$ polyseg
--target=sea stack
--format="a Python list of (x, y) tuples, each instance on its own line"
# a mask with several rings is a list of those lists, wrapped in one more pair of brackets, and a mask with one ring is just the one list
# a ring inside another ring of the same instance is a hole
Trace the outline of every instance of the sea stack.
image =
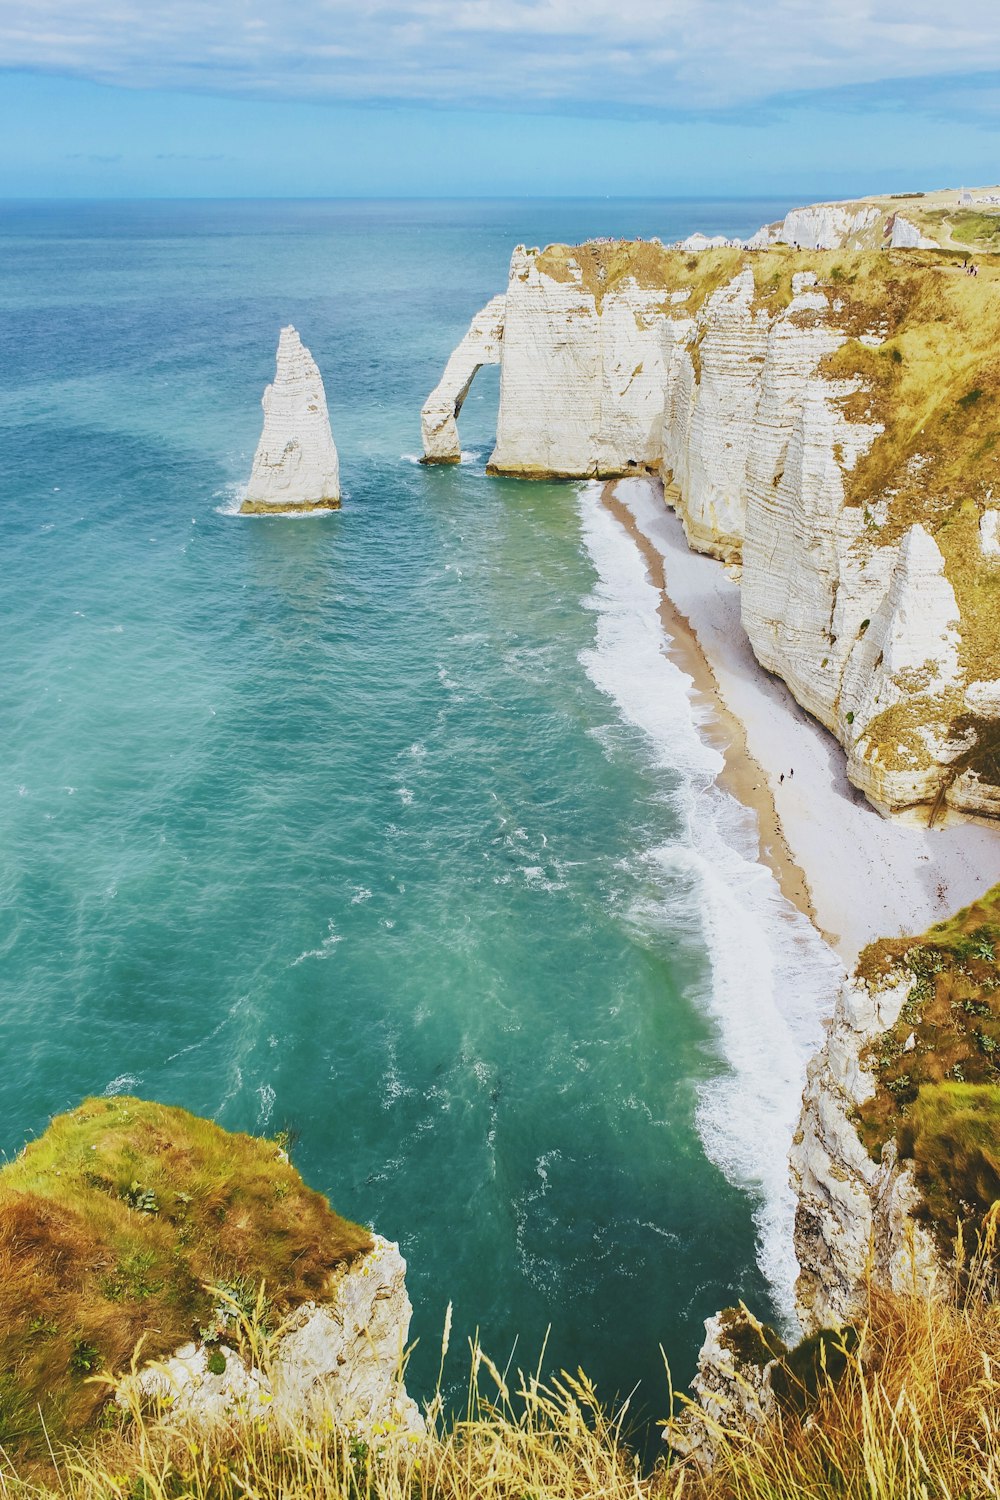
[(330, 426), (323, 382), (317, 365), (293, 326), (281, 329), (274, 382), (266, 387), (262, 400), (264, 421), (241, 514), (296, 512), (340, 508), (339, 461)]

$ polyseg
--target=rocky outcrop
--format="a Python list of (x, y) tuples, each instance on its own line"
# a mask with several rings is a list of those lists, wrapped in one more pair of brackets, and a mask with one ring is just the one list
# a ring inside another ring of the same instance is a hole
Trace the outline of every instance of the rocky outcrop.
[[(924, 471), (939, 458), (920, 449), (923, 430), (908, 433), (900, 469), (869, 498), (858, 499), (856, 481), (891, 420), (884, 394), (905, 357), (891, 341), (883, 294), (887, 279), (904, 300), (919, 289), (896, 281), (895, 263), (869, 255), (851, 267), (783, 249), (752, 256), (730, 246), (691, 254), (650, 242), (605, 242), (514, 251), (507, 293), (476, 319), (424, 414), (426, 456), (457, 457), (455, 411), (487, 349), (501, 358), (500, 406), (490, 472), (528, 477), (599, 477), (660, 470), (692, 546), (742, 568), (741, 618), (757, 657), (843, 745), (849, 779), (884, 813), (938, 805), (990, 816), (1000, 815), (1000, 783), (989, 755), (1000, 710), (1000, 666), (993, 638), (982, 631), (990, 606), (957, 586), (960, 570), (992, 569), (1000, 544), (987, 471), (977, 480), (981, 518), (976, 546), (942, 550), (941, 529), (954, 488), (921, 493)], [(919, 225), (875, 203), (797, 209), (779, 226), (783, 235), (811, 244), (845, 243), (866, 232), (911, 243)], [(951, 439), (955, 410), (981, 410), (982, 383), (942, 410), (937, 455)], [(944, 295), (956, 278), (917, 267), (915, 276), (939, 274)], [(964, 470), (949, 485), (972, 484)]]
[[(526, 476), (617, 476), (656, 466), (660, 459), (664, 391), (673, 350), (687, 337), (688, 325), (672, 315), (685, 299), (683, 289), (671, 296), (661, 277), (642, 274), (648, 268), (637, 262), (634, 274), (602, 281), (600, 259), (593, 263), (563, 246), (540, 252), (518, 246), (512, 258), (506, 304), (497, 441), (488, 467), (492, 473)], [(650, 245), (643, 247), (647, 260), (659, 265), (669, 253)]]
[[(957, 751), (949, 742), (949, 705), (961, 695), (959, 608), (937, 543), (920, 524), (911, 526), (896, 554), (889, 584), (865, 630), (860, 629), (846, 662), (839, 703), (851, 780), (876, 802), (888, 806), (906, 806), (931, 800), (940, 782), (940, 764), (947, 764)], [(892, 736), (885, 735), (886, 724), (897, 720)]]
[(778, 244), (809, 250), (858, 250), (883, 248), (902, 249), (938, 249), (938, 241), (922, 232), (914, 222), (895, 211), (892, 201), (883, 199), (811, 205), (790, 210), (783, 220), (761, 227), (747, 243), (749, 248), (759, 249)]
[(346, 1268), (327, 1301), (300, 1304), (276, 1332), (250, 1354), (224, 1336), (210, 1344), (193, 1342), (180, 1347), (173, 1356), (143, 1368), (120, 1383), (116, 1400), (125, 1407), (152, 1402), (175, 1420), (204, 1425), (241, 1416), (303, 1424), (325, 1420), (367, 1440), (377, 1433), (424, 1431), (423, 1419), (403, 1384), (403, 1365), (412, 1310), (405, 1287), (405, 1265), (397, 1246), (375, 1235), (373, 1249)]
[(742, 242), (725, 237), (721, 235), (707, 236), (697, 231), (679, 242), (679, 248), (684, 251), (700, 253), (707, 250), (734, 247), (738, 247)]
[(897, 214), (893, 216), (889, 242), (890, 248), (937, 249), (937, 241), (929, 237), (922, 235), (917, 226), (901, 215)]
[(500, 363), (502, 346), (506, 297), (502, 294), (493, 298), (473, 319), (466, 334), (449, 359), (441, 379), (421, 409), (421, 422), (424, 463), (459, 463), (461, 455), (457, 420), (474, 378), (483, 365)]
[(979, 536), (980, 550), (983, 557), (991, 561), (1000, 560), (1000, 511), (993, 509), (986, 509), (980, 519), (979, 526)]
[(330, 426), (324, 387), (318, 367), (293, 326), (282, 328), (278, 345), (275, 380), (266, 387), (262, 400), (264, 422), (241, 512), (245, 514), (290, 512), (339, 508), (340, 502), (339, 461)]
[(862, 248), (869, 244), (872, 232), (880, 223), (883, 215), (874, 206), (847, 204), (826, 204), (794, 209), (787, 214), (782, 224), (778, 238), (790, 245), (804, 249)]
[[(697, 320), (690, 321), (675, 346), (667, 380), (661, 446), (663, 467), (670, 472), (681, 498), (679, 509), (689, 541), (697, 549), (727, 559), (739, 558), (745, 523), (746, 470), (769, 328), (768, 314), (755, 307), (756, 293), (753, 271), (747, 269), (709, 298)], [(701, 379), (694, 366), (697, 357)]]
[(683, 1404), (680, 1413), (664, 1425), (663, 1439), (681, 1457), (691, 1459), (704, 1471), (711, 1470), (721, 1443), (731, 1441), (734, 1434), (749, 1437), (773, 1415), (776, 1405), (768, 1376), (774, 1360), (785, 1351), (785, 1344), (743, 1306), (724, 1310), (705, 1321), (706, 1336), (699, 1353), (696, 1374), (690, 1384), (694, 1400)]
[[(910, 527), (901, 541), (887, 546), (864, 509), (846, 504), (846, 479), (882, 431), (881, 424), (849, 419), (845, 406), (859, 382), (830, 378), (822, 364), (848, 340), (835, 297), (808, 271), (793, 275), (791, 300), (776, 313), (760, 307), (750, 267), (707, 299), (686, 342), (676, 344), (666, 386), (662, 453), (688, 539), (694, 548), (742, 565), (741, 617), (756, 656), (766, 668), (784, 679), (800, 703), (837, 736), (846, 750), (848, 778), (883, 810), (899, 809), (933, 801), (945, 770), (964, 748), (950, 732), (966, 684), (960, 666), (960, 612), (937, 542), (920, 524)], [(957, 805), (964, 790), (958, 782), (950, 797)]]
[(855, 1123), (856, 1109), (875, 1094), (875, 1076), (861, 1062), (864, 1049), (897, 1021), (913, 978), (898, 976), (880, 986), (856, 977), (844, 982), (824, 1045), (809, 1066), (801, 1116), (789, 1159), (797, 1200), (795, 1245), (800, 1271), (796, 1292), (798, 1317), (806, 1331), (847, 1323), (864, 1311), (867, 1276), (897, 1291), (933, 1291), (941, 1279), (941, 1261), (933, 1238), (912, 1214), (920, 1200), (908, 1169), (899, 1165), (891, 1141), (877, 1163), (866, 1152)]

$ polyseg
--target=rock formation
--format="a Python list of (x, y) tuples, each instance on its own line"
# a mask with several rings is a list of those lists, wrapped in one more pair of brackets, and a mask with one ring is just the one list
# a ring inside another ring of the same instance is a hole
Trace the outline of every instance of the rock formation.
[(543, 253), (518, 247), (512, 257), (506, 306), (497, 437), (489, 472), (530, 477), (621, 475), (657, 465), (660, 456), (663, 394), (673, 347), (685, 337), (686, 325), (667, 314), (674, 308), (661, 268), (671, 253), (648, 243), (635, 249), (627, 274), (614, 279), (593, 247), (551, 247)]
[(501, 294), (492, 299), (473, 319), (466, 334), (449, 359), (441, 379), (423, 406), (421, 416), (423, 463), (459, 463), (461, 456), (457, 419), (475, 376), (483, 364), (500, 364), (504, 324), (505, 295)]
[(796, 209), (789, 212), (782, 223), (779, 238), (787, 244), (804, 249), (862, 248), (867, 242), (866, 234), (878, 225), (882, 216), (877, 207), (831, 204)]
[[(0, 1245), (18, 1247), (0, 1284), (0, 1380), (4, 1445), (26, 1456), (45, 1451), (48, 1441), (75, 1441), (99, 1422), (117, 1380), (120, 1403), (162, 1402), (167, 1413), (205, 1423), (243, 1411), (306, 1423), (317, 1417), (363, 1436), (375, 1428), (419, 1431), (422, 1422), (401, 1381), (411, 1310), (404, 1282), (405, 1265), (396, 1246), (335, 1214), (326, 1199), (306, 1186), (278, 1142), (232, 1133), (183, 1110), (128, 1097), (93, 1099), (60, 1117), (0, 1171)], [(18, 1391), (18, 1420), (10, 1423), (9, 1391)], [(88, 1382), (80, 1377), (99, 1368), (108, 1381)]]
[(774, 1414), (775, 1403), (768, 1376), (773, 1363), (787, 1348), (773, 1330), (760, 1323), (744, 1306), (724, 1310), (705, 1321), (706, 1336), (699, 1353), (697, 1371), (690, 1384), (695, 1400), (664, 1426), (663, 1439), (683, 1458), (693, 1458), (702, 1471), (711, 1469), (723, 1436), (738, 1433), (749, 1437)]
[(241, 512), (245, 514), (274, 513), (334, 509), (340, 506), (339, 460), (331, 431), (323, 383), (318, 367), (293, 326), (282, 328), (278, 345), (275, 380), (266, 387), (262, 400), (264, 422)]
[[(797, 248), (822, 250), (935, 249), (944, 246), (963, 249), (991, 249), (989, 235), (983, 236), (983, 224), (974, 222), (971, 196), (952, 189), (928, 193), (894, 194), (849, 201), (814, 204), (790, 210), (782, 220), (761, 227), (747, 243), (749, 248), (758, 249), (781, 243)], [(992, 204), (1000, 201), (989, 193), (976, 201)], [(899, 211), (901, 201), (906, 205), (905, 215)]]
[(412, 1309), (405, 1288), (405, 1264), (396, 1245), (375, 1235), (373, 1249), (346, 1269), (326, 1300), (301, 1304), (265, 1344), (266, 1358), (261, 1364), (223, 1338), (211, 1345), (190, 1341), (165, 1360), (148, 1366), (122, 1382), (116, 1398), (121, 1406), (150, 1401), (164, 1406), (172, 1420), (202, 1424), (229, 1419), (238, 1414), (265, 1421), (284, 1420), (301, 1425), (326, 1419), (366, 1440), (395, 1431), (423, 1432), (424, 1421), (401, 1381)]
[[(1000, 735), (1000, 648), (985, 622), (1000, 603), (999, 534), (991, 495), (1000, 482), (985, 426), (996, 318), (986, 285), (910, 259), (908, 251), (861, 253), (852, 261), (819, 251), (713, 249), (691, 254), (650, 242), (596, 242), (580, 246), (514, 250), (504, 305), (487, 337), (479, 315), (424, 414), (426, 456), (457, 456), (453, 409), (468, 387), (484, 343), (501, 357), (500, 406), (490, 472), (529, 477), (600, 477), (660, 471), (693, 547), (742, 566), (742, 619), (756, 656), (843, 745), (849, 779), (883, 812), (939, 805), (977, 814), (1000, 815), (1000, 785), (990, 747)], [(874, 223), (875, 205), (822, 205), (786, 219), (783, 231), (814, 243), (849, 238)], [(924, 426), (895, 422), (895, 400), (922, 405)], [(909, 222), (880, 211), (877, 228), (912, 241)], [(976, 351), (968, 348), (966, 326), (976, 329)]]
[[(953, 1297), (979, 1252), (998, 1261), (992, 1226), (1000, 1184), (995, 1148), (1000, 1119), (997, 1055), (1000, 1043), (1000, 887), (994, 887), (970, 906), (916, 938), (882, 939), (863, 952), (855, 976), (843, 982), (823, 1046), (810, 1065), (789, 1165), (796, 1196), (795, 1249), (800, 1268), (795, 1308), (805, 1339), (791, 1349), (741, 1306), (708, 1319), (693, 1386), (696, 1401), (668, 1425), (664, 1435), (674, 1448), (710, 1468), (723, 1431), (750, 1436), (817, 1361), (817, 1343), (844, 1337), (869, 1314), (871, 1290), (942, 1299)], [(955, 1258), (960, 1225), (964, 1252)]]
[(909, 1171), (899, 1165), (894, 1145), (888, 1144), (878, 1163), (871, 1158), (858, 1135), (855, 1112), (876, 1093), (875, 1076), (862, 1062), (862, 1051), (897, 1021), (912, 984), (912, 976), (898, 976), (886, 985), (872, 985), (858, 977), (844, 981), (825, 1043), (809, 1067), (801, 1117), (789, 1160), (797, 1200), (795, 1245), (801, 1271), (796, 1290), (797, 1313), (806, 1332), (847, 1323), (863, 1312), (868, 1275), (894, 1290), (932, 1291), (941, 1279), (941, 1259), (931, 1236), (912, 1214), (921, 1201)]

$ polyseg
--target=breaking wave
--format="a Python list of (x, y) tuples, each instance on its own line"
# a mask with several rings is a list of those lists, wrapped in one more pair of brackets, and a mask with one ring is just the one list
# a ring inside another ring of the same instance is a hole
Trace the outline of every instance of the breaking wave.
[(755, 816), (717, 783), (724, 758), (698, 734), (705, 715), (690, 698), (691, 680), (665, 655), (658, 591), (650, 580), (640, 550), (600, 501), (601, 485), (583, 487), (579, 503), (585, 542), (600, 579), (586, 605), (596, 613), (596, 642), (580, 659), (593, 683), (614, 702), (623, 719), (645, 732), (651, 760), (669, 779), (666, 796), (676, 815), (677, 836), (645, 854), (657, 877), (658, 898), (631, 915), (649, 929), (669, 931), (687, 923), (700, 933), (709, 955), (709, 977), (703, 992), (691, 998), (713, 1021), (726, 1070), (699, 1089), (698, 1127), (706, 1152), (730, 1180), (754, 1197), (759, 1263), (782, 1314), (792, 1323), (797, 1266), (792, 1245), (794, 1199), (788, 1180), (787, 1155), (798, 1116), (807, 1062), (817, 1047), (840, 965), (808, 920), (785, 900), (771, 872), (759, 862)]

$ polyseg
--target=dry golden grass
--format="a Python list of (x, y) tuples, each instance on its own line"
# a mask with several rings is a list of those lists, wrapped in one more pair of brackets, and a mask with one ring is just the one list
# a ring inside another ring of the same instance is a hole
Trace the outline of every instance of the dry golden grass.
[(101, 1434), (89, 1446), (57, 1453), (55, 1466), (44, 1479), (26, 1480), (0, 1461), (0, 1496), (5, 1500), (232, 1500), (595, 1500), (868, 1500), (979, 1500), (1000, 1493), (1000, 1308), (986, 1296), (986, 1282), (975, 1274), (951, 1303), (871, 1291), (869, 1315), (835, 1379), (827, 1378), (803, 1412), (786, 1406), (763, 1428), (729, 1433), (710, 1476), (667, 1456), (645, 1471), (628, 1445), (628, 1410), (608, 1415), (585, 1376), (511, 1378), (475, 1348), (466, 1413), (446, 1421), (435, 1401), (426, 1438), (388, 1432), (367, 1444), (333, 1428), (280, 1428), (249, 1421), (206, 1434), (174, 1429), (136, 1411), (118, 1432)]
[(118, 1372), (127, 1366), (138, 1338), (145, 1333), (147, 1357), (165, 1355), (212, 1323), (217, 1286), (254, 1293), (263, 1281), (276, 1302), (275, 1314), (321, 1293), (337, 1268), (372, 1246), (371, 1233), (338, 1217), (322, 1195), (307, 1188), (276, 1143), (230, 1132), (180, 1109), (125, 1097), (91, 1100), (52, 1121), (45, 1133), (0, 1171), (0, 1444), (15, 1452), (36, 1453), (44, 1446), (43, 1420), (55, 1440), (72, 1436), (97, 1417), (109, 1391), (86, 1378), (99, 1370)]

